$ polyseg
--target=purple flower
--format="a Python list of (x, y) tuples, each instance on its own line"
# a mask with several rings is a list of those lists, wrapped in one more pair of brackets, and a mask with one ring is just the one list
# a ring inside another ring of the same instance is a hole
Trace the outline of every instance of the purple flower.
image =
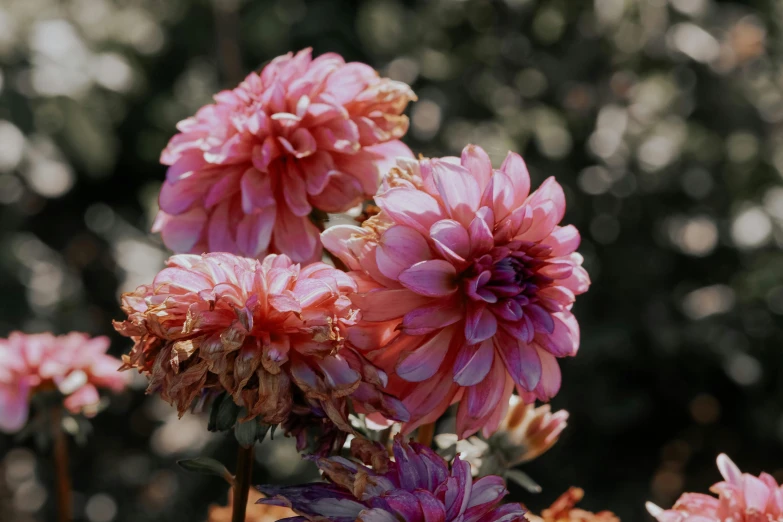
[(390, 459), (384, 447), (379, 444), (357, 439), (352, 442), (352, 454), (366, 463), (372, 463), (372, 468), (342, 457), (323, 458), (315, 460), (328, 482), (284, 487), (269, 485), (259, 486), (259, 490), (270, 498), (260, 499), (258, 503), (291, 507), (299, 516), (287, 520), (291, 522), (317, 521), (350, 522), (445, 522), (458, 520), (462, 522), (525, 522), (524, 511), (518, 503), (499, 505), (500, 501), (507, 493), (503, 479), (497, 476), (487, 476), (474, 481), (471, 475), (470, 465), (456, 457), (451, 466), (431, 449), (398, 436), (393, 445), (394, 460)]

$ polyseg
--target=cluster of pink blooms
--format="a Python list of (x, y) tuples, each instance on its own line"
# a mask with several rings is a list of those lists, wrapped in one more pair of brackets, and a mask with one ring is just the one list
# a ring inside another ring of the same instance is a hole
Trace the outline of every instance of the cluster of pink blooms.
[(110, 340), (105, 337), (92, 338), (82, 333), (72, 333), (61, 336), (55, 336), (49, 333), (37, 334), (26, 334), (14, 332), (6, 339), (0, 339), (0, 431), (12, 433), (21, 429), (28, 420), (31, 399), (37, 392), (57, 391), (65, 396), (63, 404), (72, 413), (94, 414), (100, 399), (98, 389), (122, 390), (127, 381), (127, 376), (118, 372), (120, 361), (106, 354)]
[[(450, 405), (457, 403), (457, 436), (464, 439), (480, 430), (488, 438), (504, 422), (514, 390), (525, 404), (552, 398), (561, 386), (558, 358), (576, 355), (580, 330), (571, 310), (576, 297), (588, 289), (590, 280), (576, 251), (581, 238), (574, 226), (560, 226), (566, 209), (563, 189), (551, 177), (533, 192), (524, 160), (511, 152), (498, 170), (480, 147), (468, 145), (460, 158), (416, 159), (400, 141), (409, 124), (402, 112), (415, 95), (406, 84), (380, 78), (371, 68), (328, 53), (312, 60), (310, 49), (278, 58), (181, 124), (160, 159), (168, 168), (155, 227), (172, 250), (188, 254), (173, 256), (152, 283), (122, 297), (127, 319), (114, 326), (136, 343), (124, 364), (150, 376), (149, 389), (175, 405), (181, 413), (224, 392), (241, 410), (240, 422), (255, 418), (295, 434), (302, 449), (314, 428), (321, 439), (314, 451), (332, 484), (285, 488), (265, 487), (264, 491), (311, 520), (459, 520), (469, 522), (524, 520), (519, 504), (496, 505), (506, 491), (500, 476), (487, 476), (472, 483), (470, 464), (457, 458), (452, 467), (428, 448), (398, 439), (394, 445), (395, 460), (362, 438), (354, 439), (361, 455), (372, 455), (372, 469), (327, 456), (340, 448), (353, 429), (348, 413), (365, 414), (372, 426), (403, 422), (403, 435), (440, 418)], [(548, 426), (524, 424), (521, 409), (508, 428), (540, 454), (553, 444), (565, 424), (565, 416), (531, 415)], [(326, 213), (344, 212), (372, 197), (381, 211), (358, 226), (334, 226), (319, 236)], [(321, 262), (322, 246), (348, 267), (348, 273)]]
[(343, 212), (374, 195), (382, 175), (396, 156), (412, 156), (410, 150), (398, 140), (408, 130), (408, 118), (401, 113), (415, 96), (407, 84), (380, 77), (369, 65), (345, 62), (338, 54), (329, 53), (312, 60), (310, 49), (276, 58), (259, 73), (251, 73), (235, 90), (217, 93), (214, 104), (201, 108), (195, 116), (178, 123), (179, 134), (175, 135), (161, 155), (161, 162), (169, 166), (159, 200), (161, 210), (154, 226), (168, 247), (179, 253), (228, 252), (256, 258), (268, 252), (284, 253), (298, 263), (320, 260), (319, 230), (307, 217), (315, 209), (325, 212)]
[(517, 502), (500, 505), (500, 501), (507, 493), (503, 479), (497, 476), (486, 476), (474, 481), (469, 464), (457, 457), (451, 465), (431, 449), (420, 444), (406, 442), (398, 435), (393, 444), (394, 460), (390, 459), (387, 449), (378, 443), (374, 447), (369, 443), (353, 445), (353, 456), (371, 467), (340, 457), (325, 458), (315, 461), (328, 482), (284, 487), (269, 485), (259, 487), (259, 491), (271, 497), (257, 501), (263, 504), (289, 507), (301, 516), (287, 520), (302, 522), (355, 522), (427, 522), (431, 521), (452, 522), (525, 522), (524, 511)]
[(696, 493), (687, 493), (682, 495), (671, 509), (664, 510), (648, 502), (648, 511), (660, 522), (776, 522), (783, 519), (783, 488), (771, 475), (764, 473), (756, 477), (747, 473), (742, 473), (733, 461), (725, 453), (717, 457), (717, 466), (724, 480), (713, 485), (710, 490), (719, 497)]
[(481, 429), (486, 436), (497, 430), (514, 388), (528, 402), (551, 399), (558, 391), (562, 380), (556, 358), (576, 355), (579, 344), (579, 326), (571, 311), (576, 296), (588, 290), (590, 280), (576, 251), (581, 237), (574, 226), (558, 226), (565, 213), (565, 198), (561, 186), (551, 177), (530, 194), (530, 179), (523, 159), (510, 152), (499, 170), (493, 169), (488, 156), (480, 147), (468, 145), (460, 158), (401, 160), (389, 174), (375, 199), (382, 212), (358, 226), (329, 227), (323, 234), (324, 245), (350, 268), (360, 290), (351, 299), (363, 310), (361, 322), (348, 339), (391, 375), (390, 390), (401, 399), (412, 416), (405, 432), (438, 419), (452, 403), (459, 402), (456, 433), (463, 438)]

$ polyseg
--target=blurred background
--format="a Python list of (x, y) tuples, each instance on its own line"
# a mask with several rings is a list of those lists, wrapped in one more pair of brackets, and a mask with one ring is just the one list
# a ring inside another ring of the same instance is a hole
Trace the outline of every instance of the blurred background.
[[(539, 511), (572, 484), (586, 489), (585, 509), (613, 509), (625, 521), (650, 520), (642, 508), (646, 499), (668, 507), (683, 490), (703, 491), (718, 479), (714, 458), (727, 451), (742, 469), (756, 474), (764, 469), (783, 479), (783, 107), (783, 1), (727, 2), (712, 0), (374, 0), (363, 2), (343, 0), (1, 0), (0, 13), (0, 336), (13, 330), (66, 332), (72, 329), (112, 336), (115, 356), (129, 350), (129, 343), (113, 333), (110, 320), (120, 318), (118, 295), (152, 279), (168, 255), (159, 238), (148, 234), (164, 169), (157, 160), (177, 122), (274, 56), (309, 46), (371, 64), (390, 77), (412, 84), (420, 99), (409, 108), (412, 124), (405, 141), (417, 152), (437, 156), (455, 154), (469, 141), (485, 147), (498, 165), (509, 148), (525, 155), (535, 186), (552, 174), (566, 187), (569, 221), (583, 232), (582, 248), (594, 286), (575, 304), (583, 335), (579, 357), (563, 361), (564, 385), (552, 406), (571, 411), (569, 426), (556, 448), (523, 469), (544, 487), (538, 496), (512, 487), (512, 497)], [(207, 434), (204, 419), (189, 415), (180, 420), (168, 405), (143, 395), (143, 378), (95, 420), (87, 445), (73, 451), (77, 519), (91, 522), (204, 521), (209, 503), (225, 502), (226, 487), (220, 479), (189, 475), (175, 467), (175, 460), (202, 453), (233, 465), (234, 445), (224, 436)], [(51, 472), (47, 458), (7, 437), (0, 438), (0, 521), (52, 521)], [(279, 438), (259, 449), (256, 481), (295, 482), (315, 477), (312, 468), (299, 462), (291, 441)]]

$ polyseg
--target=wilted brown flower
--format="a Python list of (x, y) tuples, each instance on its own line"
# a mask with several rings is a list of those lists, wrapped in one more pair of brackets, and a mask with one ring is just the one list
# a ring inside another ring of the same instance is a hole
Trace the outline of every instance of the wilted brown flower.
[[(357, 311), (346, 294), (356, 289), (355, 282), (343, 272), (321, 262), (301, 267), (285, 256), (269, 256), (262, 262), (225, 253), (199, 255), (180, 255), (172, 257), (153, 282), (123, 296), (123, 310), (128, 316), (127, 321), (114, 323), (120, 333), (133, 339), (135, 344), (129, 355), (123, 357), (125, 368), (135, 368), (151, 377), (148, 392), (158, 392), (182, 414), (204, 397), (226, 392), (225, 405), (243, 408), (240, 418), (242, 422), (256, 417), (266, 425), (286, 423), (292, 415), (312, 414), (320, 418), (327, 418), (343, 431), (353, 432), (348, 420), (349, 399), (357, 412), (382, 412), (389, 417), (404, 421), (406, 413), (400, 402), (382, 392), (387, 377), (344, 343), (346, 326), (355, 322)], [(297, 432), (299, 427), (284, 427), (288, 431)]]

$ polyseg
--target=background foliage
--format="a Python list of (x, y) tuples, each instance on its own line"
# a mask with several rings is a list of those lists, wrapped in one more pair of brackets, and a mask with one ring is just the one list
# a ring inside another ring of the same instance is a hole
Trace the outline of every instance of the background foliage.
[[(130, 345), (113, 334), (110, 319), (119, 318), (118, 294), (151, 279), (168, 255), (158, 238), (148, 234), (164, 169), (156, 160), (178, 121), (275, 55), (308, 46), (370, 63), (389, 76), (410, 83), (418, 94), (407, 144), (424, 155), (454, 155), (469, 141), (485, 147), (498, 165), (509, 148), (525, 155), (536, 185), (552, 174), (566, 187), (569, 209), (566, 219), (583, 230), (583, 252), (594, 286), (575, 306), (583, 331), (579, 357), (563, 362), (564, 386), (552, 405), (571, 411), (570, 425), (557, 447), (524, 469), (545, 488), (538, 497), (513, 489), (513, 497), (538, 510), (572, 484), (586, 488), (585, 508), (614, 510), (624, 521), (645, 520), (644, 500), (669, 505), (683, 489), (702, 490), (719, 478), (713, 462), (718, 451), (728, 452), (743, 469), (757, 473), (763, 468), (783, 479), (783, 378), (783, 254), (783, 84), (780, 0), (740, 3), (711, 0), (416, 0), (274, 0), (3, 0), (0, 13), (0, 336), (14, 329), (66, 331), (74, 329), (113, 336), (115, 355)], [(234, 448), (224, 437), (206, 434), (202, 418), (177, 418), (168, 406), (144, 395), (142, 378), (94, 422), (95, 431), (73, 457), (78, 517), (91, 522), (200, 521), (209, 503), (226, 501), (221, 480), (185, 474), (174, 466), (175, 459), (206, 453), (230, 463)], [(7, 437), (0, 439), (0, 521), (52, 520), (52, 500), (44, 490), (52, 480), (47, 460)], [(260, 449), (257, 480), (292, 482), (314, 477), (312, 469), (299, 463), (290, 441), (278, 439)]]

